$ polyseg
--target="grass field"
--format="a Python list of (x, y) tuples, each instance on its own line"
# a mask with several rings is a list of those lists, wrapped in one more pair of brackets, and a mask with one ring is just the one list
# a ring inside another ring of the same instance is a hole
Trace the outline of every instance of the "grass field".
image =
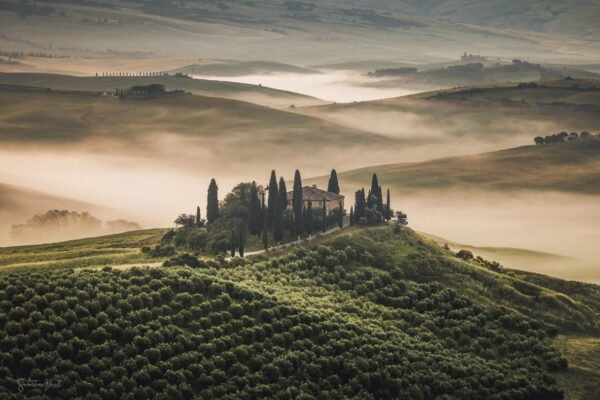
[(152, 259), (141, 253), (140, 249), (145, 246), (151, 246), (160, 240), (160, 239), (168, 229), (148, 229), (98, 237), (81, 239), (64, 242), (36, 245), (9, 247), (0, 247), (0, 271), (8, 272), (18, 269), (25, 268), (33, 270), (48, 268), (92, 268), (106, 266), (114, 266), (134, 264), (151, 264), (156, 263), (158, 259)]

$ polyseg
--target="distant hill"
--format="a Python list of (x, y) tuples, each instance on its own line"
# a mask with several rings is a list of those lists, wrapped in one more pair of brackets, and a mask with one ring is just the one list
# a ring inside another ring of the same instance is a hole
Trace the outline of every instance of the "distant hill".
[(376, 78), (369, 86), (384, 88), (396, 87), (401, 88), (435, 87), (436, 89), (463, 86), (470, 86), (482, 84), (491, 84), (497, 82), (526, 82), (543, 80), (544, 81), (560, 79), (568, 77), (578, 79), (600, 79), (600, 75), (595, 73), (571, 67), (547, 66), (514, 59), (511, 63), (497, 63), (486, 61), (464, 62), (446, 66), (421, 66), (419, 70), (415, 68), (378, 68), (368, 73), (370, 77)]
[[(488, 153), (437, 159), (421, 162), (380, 165), (338, 173), (340, 180), (353, 185), (367, 185), (373, 172), (377, 174), (380, 180), (400, 192), (408, 190), (443, 190), (447, 189), (515, 191), (530, 190), (560, 191), (596, 195), (600, 194), (600, 138), (538, 146), (534, 145)], [(325, 184), (326, 177), (314, 179), (321, 184)]]
[(67, 75), (32, 73), (0, 73), (0, 83), (29, 86), (68, 91), (94, 91), (101, 92), (105, 91), (112, 92), (117, 88), (123, 89), (138, 85), (146, 85), (156, 83), (164, 85), (166, 90), (181, 90), (195, 94), (206, 96), (236, 99), (279, 108), (288, 107), (293, 104), (297, 106), (303, 106), (324, 104), (326, 102), (313, 97), (300, 94), (261, 86), (230, 82), (188, 78), (173, 75), (169, 76), (95, 77), (83, 77)]
[(466, 0), (400, 1), (378, 0), (365, 4), (347, 0), (332, 0), (316, 3), (297, 1), (258, 0), (239, 2), (149, 2), (107, 0), (100, 2), (77, 0), (66, 2), (44, 2), (39, 6), (29, 6), (17, 0), (5, 0), (0, 11), (0, 25), (4, 28), (0, 40), (0, 48), (47, 56), (122, 58), (195, 57), (206, 59), (266, 60), (302, 65), (337, 64), (366, 58), (426, 62), (446, 61), (465, 51), (476, 51), (509, 59), (520, 56), (552, 62), (598, 63), (598, 6), (592, 2), (576, 1), (553, 3), (542, 0), (470, 2)]
[(217, 61), (207, 64), (193, 64), (174, 69), (168, 72), (177, 73), (182, 73), (192, 75), (198, 75), (221, 76), (225, 77), (230, 76), (257, 75), (280, 73), (318, 73), (318, 71), (312, 69), (300, 67), (288, 64), (263, 61), (239, 61), (231, 60)]

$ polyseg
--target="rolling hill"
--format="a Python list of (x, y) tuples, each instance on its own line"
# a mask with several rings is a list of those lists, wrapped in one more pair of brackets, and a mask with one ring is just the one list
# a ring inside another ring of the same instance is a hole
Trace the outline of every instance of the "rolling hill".
[[(372, 174), (376, 173), (381, 181), (395, 189), (415, 191), (422, 190), (461, 190), (467, 192), (471, 190), (500, 191), (553, 191), (600, 195), (600, 139), (597, 137), (592, 139), (538, 146), (528, 146), (488, 153), (439, 159), (422, 162), (380, 165), (339, 173), (340, 178), (344, 183), (355, 187), (369, 181)], [(313, 181), (325, 186), (327, 176)]]
[[(185, 57), (193, 56), (209, 59), (265, 60), (304, 65), (357, 61), (361, 58), (427, 62), (451, 60), (464, 51), (479, 49), (483, 53), (510, 59), (521, 56), (556, 62), (598, 63), (598, 32), (593, 21), (584, 32), (580, 20), (594, 20), (599, 13), (592, 3), (572, 1), (560, 6), (539, 1), (490, 7), (490, 2), (465, 5), (463, 1), (427, 2), (417, 6), (415, 2), (391, 2), (383, 0), (368, 6), (346, 1), (312, 3), (263, 0), (240, 2), (141, 3), (133, 1), (106, 1), (99, 3), (78, 0), (67, 3), (45, 2), (28, 7), (15, 0), (6, 0), (0, 11), (0, 22), (3, 27), (0, 44), (3, 49), (73, 57), (123, 57), (128, 58)], [(530, 27), (535, 22), (543, 27)]]
[(81, 77), (66, 75), (31, 73), (0, 73), (0, 83), (16, 85), (30, 86), (65, 91), (113, 92), (117, 88), (124, 89), (138, 85), (163, 84), (168, 91), (181, 90), (199, 95), (247, 101), (262, 105), (281, 108), (288, 107), (293, 104), (297, 106), (304, 106), (324, 104), (325, 102), (317, 98), (261, 86), (222, 81), (216, 81), (201, 79), (194, 79), (176, 76), (116, 77)]
[[(224, 394), (265, 398), (287, 390), (309, 399), (322, 394), (335, 398), (426, 397), (473, 394), (538, 396), (547, 399), (583, 399), (597, 392), (600, 380), (597, 370), (599, 286), (502, 269), (491, 269), (486, 262), (463, 261), (408, 229), (395, 233), (391, 226), (368, 229), (351, 228), (321, 241), (252, 258), (229, 261), (203, 255), (196, 268), (185, 266), (156, 267), (163, 259), (146, 258), (145, 262), (155, 268), (137, 267), (145, 256), (139, 249), (162, 236), (159, 231), (143, 231), (44, 246), (0, 249), (0, 280), (3, 310), (8, 316), (1, 329), (8, 333), (18, 329), (37, 346), (42, 338), (56, 355), (44, 364), (36, 356), (23, 362), (9, 349), (0, 391), (15, 384), (15, 374), (40, 366), (39, 376), (46, 377), (54, 364), (71, 365), (81, 381), (75, 386), (75, 375), (60, 372), (54, 379), (62, 379), (69, 394), (80, 395), (111, 382), (130, 383), (132, 390), (209, 398)], [(30, 335), (27, 316), (21, 316), (20, 309), (36, 301), (36, 296), (20, 305), (19, 288), (46, 300), (37, 306), (42, 311), (52, 307), (54, 316), (65, 321), (62, 332), (72, 332), (70, 338), (55, 342), (45, 325), (60, 323), (60, 319), (39, 321), (40, 336)], [(113, 341), (126, 350), (115, 359), (102, 353)], [(14, 265), (25, 256), (31, 262), (35, 253), (52, 261), (35, 265)], [(50, 302), (46, 286), (60, 293)], [(93, 330), (82, 330), (84, 324), (95, 320), (97, 324)], [(105, 393), (125, 391), (115, 383)], [(77, 346), (86, 344), (90, 354), (82, 353)], [(2, 346), (10, 345), (10, 335), (4, 335)], [(125, 315), (131, 323), (121, 328)], [(132, 264), (120, 265), (128, 256)], [(112, 363), (108, 369), (97, 366)], [(81, 251), (90, 253), (75, 257)]]

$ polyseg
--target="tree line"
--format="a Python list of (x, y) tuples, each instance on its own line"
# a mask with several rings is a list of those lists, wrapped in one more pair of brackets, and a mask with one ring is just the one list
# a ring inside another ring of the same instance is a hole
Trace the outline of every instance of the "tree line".
[(575, 132), (569, 133), (565, 131), (556, 134), (548, 135), (544, 137), (540, 136), (536, 136), (534, 139), (534, 143), (537, 145), (565, 142), (566, 141), (574, 141), (580, 139), (587, 139), (591, 137), (600, 137), (600, 134), (596, 135), (593, 135), (586, 131), (583, 131), (579, 133)]

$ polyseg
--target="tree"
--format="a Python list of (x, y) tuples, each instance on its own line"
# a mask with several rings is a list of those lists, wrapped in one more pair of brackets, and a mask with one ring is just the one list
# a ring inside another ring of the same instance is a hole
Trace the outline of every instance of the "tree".
[(354, 213), (353, 208), (351, 205), (350, 212), (350, 216), (349, 214), (350, 222), (350, 226), (354, 226)]
[(381, 186), (378, 187), (377, 200), (377, 210), (384, 214), (385, 211), (383, 203), (383, 199), (382, 190)]
[(240, 257), (243, 257), (244, 255), (244, 230), (242, 225), (240, 221), (239, 228), (239, 253)]
[(263, 246), (266, 251), (268, 248), (268, 231), (266, 225), (266, 220), (267, 219), (263, 218), (262, 237)]
[(274, 201), (273, 206), (273, 222), (272, 226), (273, 230), (273, 237), (276, 242), (280, 242), (283, 238), (283, 210), (281, 207), (281, 197), (279, 193), (280, 192), (276, 192)]
[(340, 202), (338, 210), (338, 224), (341, 230), (343, 228), (343, 224), (344, 212), (342, 204)]
[(327, 227), (327, 219), (326, 202), (324, 197), (323, 200), (322, 205), (323, 203), (322, 210), (322, 232), (325, 232)]
[(329, 180), (328, 184), (328, 188), (327, 191), (330, 192), (338, 194), (340, 193), (340, 189), (339, 188), (337, 174), (335, 169), (332, 169)]
[(278, 190), (276, 177), (275, 170), (272, 170), (268, 189), (267, 218), (267, 225), (270, 229), (273, 224), (274, 210), (274, 206), (276, 195), (278, 194)]
[(284, 211), (287, 207), (287, 190), (286, 186), (285, 181), (282, 176), (281, 178), (280, 176), (279, 187), (279, 193), (281, 197), (282, 201), (282, 207)]
[(260, 235), (262, 224), (261, 211), (261, 207), (259, 202), (257, 186), (255, 182), (252, 182), (252, 186), (250, 188), (250, 193), (249, 214), (248, 227), (250, 234), (255, 235)]
[(407, 225), (408, 223), (407, 219), (407, 215), (401, 211), (397, 211), (396, 214), (396, 221), (398, 225)]
[(213, 178), (210, 183), (208, 190), (207, 201), (207, 212), (206, 217), (209, 224), (214, 222), (219, 216), (218, 193), (218, 187), (214, 178)]
[(365, 216), (365, 210), (367, 205), (365, 197), (365, 193), (364, 188), (361, 189), (355, 192), (355, 196), (354, 215), (355, 222), (358, 222), (361, 218)]
[(387, 197), (386, 204), (384, 212), (384, 216), (387, 221), (391, 220), (392, 216), (392, 213), (390, 201), (390, 192), (388, 187), (387, 192)]
[(373, 201), (372, 205), (377, 205), (378, 209), (381, 211), (379, 207), (379, 203), (382, 202), (381, 189), (379, 185), (377, 175), (374, 173), (372, 177), (370, 196), (374, 196), (378, 199), (375, 201)]
[(301, 177), (298, 169), (295, 172), (293, 192), (293, 201), (292, 199), (293, 206), (295, 226), (295, 235), (302, 235), (302, 222), (303, 194)]
[(196, 218), (195, 223), (196, 221), (196, 226), (200, 227), (201, 225), (201, 215), (200, 208), (201, 207), (197, 206), (196, 214)]
[(306, 224), (306, 230), (309, 235), (311, 235), (313, 231), (313, 219), (312, 206), (312, 202), (308, 200), (308, 207), (306, 211), (306, 221), (305, 226)]
[(233, 229), (232, 228), (231, 233), (230, 250), (230, 254), (232, 258), (235, 257), (235, 233)]
[(175, 224), (181, 226), (185, 228), (194, 227), (196, 218), (191, 214), (181, 214), (176, 218), (175, 223)]

